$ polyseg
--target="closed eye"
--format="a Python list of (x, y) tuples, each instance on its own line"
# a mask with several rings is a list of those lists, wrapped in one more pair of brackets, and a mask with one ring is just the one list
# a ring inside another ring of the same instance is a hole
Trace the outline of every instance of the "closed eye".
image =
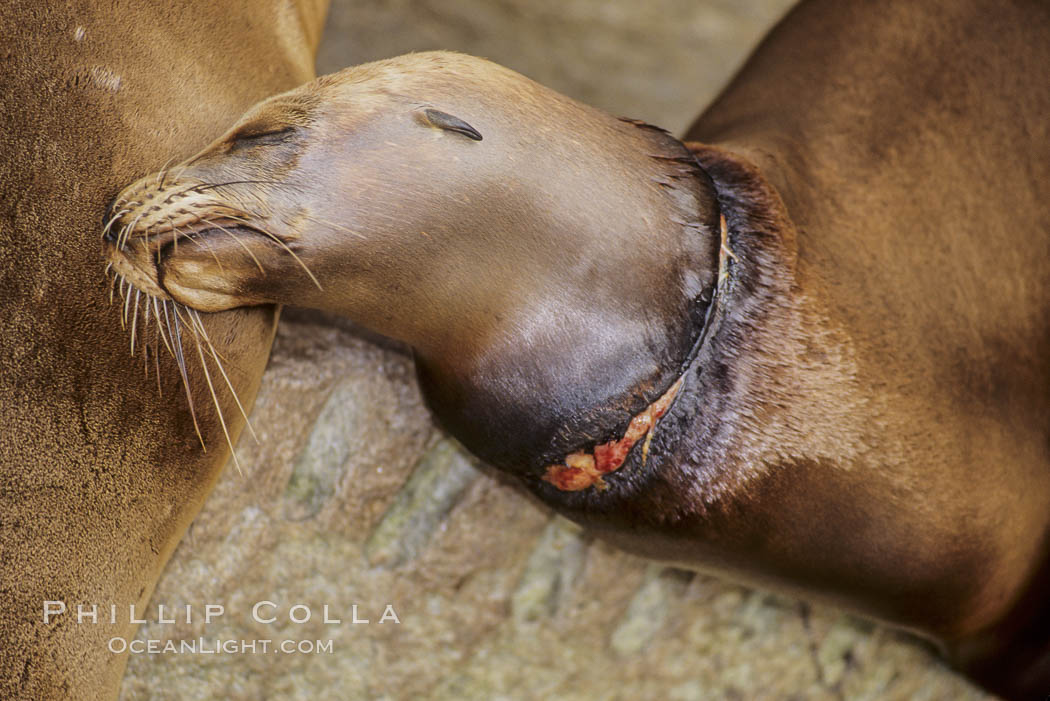
[(295, 135), (296, 127), (292, 126), (286, 126), (277, 128), (254, 130), (250, 128), (243, 129), (234, 135), (230, 143), (231, 150), (253, 146), (281, 144), (290, 140)]

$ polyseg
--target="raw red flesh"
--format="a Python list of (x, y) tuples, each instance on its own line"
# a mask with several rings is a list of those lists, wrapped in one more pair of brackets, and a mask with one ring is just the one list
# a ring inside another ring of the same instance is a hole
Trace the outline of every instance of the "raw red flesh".
[(637, 442), (647, 437), (655, 428), (657, 422), (666, 412), (682, 384), (681, 377), (668, 391), (642, 412), (632, 419), (622, 439), (607, 442), (595, 447), (592, 455), (582, 451), (572, 453), (566, 457), (564, 464), (548, 466), (543, 479), (563, 491), (578, 491), (592, 486), (603, 487), (602, 475), (607, 474), (621, 467), (630, 451)]

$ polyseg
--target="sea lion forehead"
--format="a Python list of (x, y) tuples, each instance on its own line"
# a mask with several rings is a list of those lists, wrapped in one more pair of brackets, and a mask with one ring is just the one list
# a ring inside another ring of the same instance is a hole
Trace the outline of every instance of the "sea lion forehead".
[(483, 58), (446, 51), (435, 51), (400, 56), (351, 67), (319, 78), (305, 88), (312, 90), (324, 100), (332, 102), (341, 101), (352, 106), (366, 107), (370, 98), (383, 98), (419, 104), (432, 101), (439, 102), (454, 100), (462, 104), (468, 102), (480, 103), (505, 101), (509, 93), (522, 93), (545, 89), (524, 76)]
[[(507, 140), (526, 142), (542, 139), (550, 146), (562, 133), (575, 141), (600, 141), (622, 125), (598, 110), (579, 103), (512, 70), (482, 58), (452, 52), (436, 51), (401, 56), (352, 67), (320, 78), (303, 88), (312, 91), (322, 101), (318, 110), (330, 128), (343, 132), (360, 127), (366, 119), (379, 115), (386, 121), (410, 115), (417, 124), (442, 127), (424, 114), (429, 110), (437, 110), (467, 124), (470, 130), (451, 129), (475, 141), (480, 134), (486, 139), (499, 133)], [(591, 129), (559, 129), (560, 123), (587, 124)]]
[(319, 77), (315, 82), (319, 87), (364, 85), (378, 81), (395, 93), (401, 87), (421, 86), (435, 82), (454, 81), (458, 84), (491, 84), (496, 74), (501, 79), (514, 78), (524, 81), (529, 81), (525, 77), (501, 65), (480, 57), (448, 51), (433, 51), (407, 54), (349, 67), (335, 73)]

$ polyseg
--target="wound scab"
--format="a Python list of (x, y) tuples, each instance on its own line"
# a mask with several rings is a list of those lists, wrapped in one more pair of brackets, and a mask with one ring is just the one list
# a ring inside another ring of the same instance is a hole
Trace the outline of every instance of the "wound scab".
[[(604, 475), (614, 471), (622, 466), (631, 450), (638, 441), (644, 438), (648, 447), (653, 432), (659, 419), (665, 414), (684, 381), (681, 377), (656, 401), (632, 419), (622, 438), (595, 446), (593, 453), (578, 451), (567, 455), (563, 464), (549, 465), (542, 479), (563, 491), (579, 491), (593, 486), (600, 490), (605, 488)], [(647, 457), (648, 450), (643, 453), (643, 465)]]

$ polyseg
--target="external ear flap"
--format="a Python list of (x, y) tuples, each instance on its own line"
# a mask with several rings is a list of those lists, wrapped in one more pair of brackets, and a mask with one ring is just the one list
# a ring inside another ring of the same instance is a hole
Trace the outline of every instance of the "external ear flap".
[(428, 108), (423, 111), (423, 116), (425, 121), (432, 126), (461, 134), (475, 141), (481, 141), (483, 137), (479, 132), (466, 122), (450, 114), (434, 109)]

